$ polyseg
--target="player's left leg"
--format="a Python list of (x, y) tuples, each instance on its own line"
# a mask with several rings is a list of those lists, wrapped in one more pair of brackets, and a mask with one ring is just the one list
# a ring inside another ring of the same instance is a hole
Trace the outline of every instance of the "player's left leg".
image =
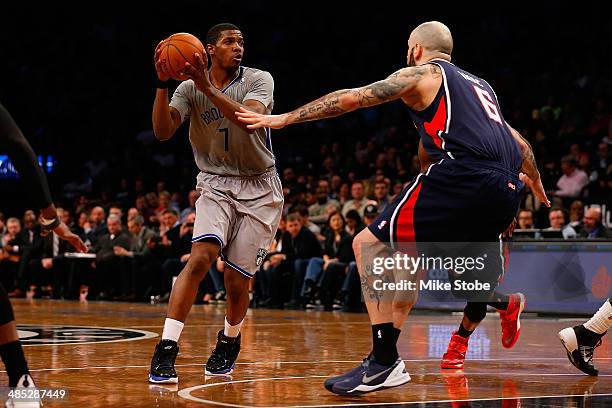
[(274, 238), (282, 214), (283, 200), (282, 186), (274, 169), (260, 176), (228, 178), (224, 179), (227, 189), (236, 193), (230, 196), (236, 213), (226, 245), (221, 254), (225, 264), (224, 280), (226, 291), (227, 310), (223, 330), (218, 332), (216, 346), (206, 364), (205, 373), (209, 375), (226, 375), (232, 372), (240, 350), (241, 336), (240, 331), (250, 303), (249, 294), (250, 282), (263, 261)]
[[(36, 388), (30, 374), (21, 343), (19, 339), (14, 318), (13, 310), (4, 287), (0, 284), (0, 356), (5, 366), (7, 374), (9, 378), (9, 387), (30, 388)], [(32, 400), (24, 401), (17, 401), (10, 399), (5, 403), (7, 407), (33, 408), (41, 406), (39, 401)]]
[(235, 366), (235, 362), (240, 351), (241, 337), (240, 331), (250, 303), (249, 294), (249, 288), (251, 279), (236, 269), (225, 264), (224, 273), (224, 283), (226, 290), (226, 315), (224, 325), (224, 329), (218, 332), (217, 337), (217, 344), (206, 364), (205, 374), (210, 375), (226, 375), (231, 373)]
[(612, 326), (612, 300), (610, 297), (593, 316), (590, 320), (581, 325), (565, 328), (559, 332), (559, 337), (566, 350), (568, 358), (574, 366), (588, 375), (597, 376), (599, 371), (593, 364), (593, 357), (594, 349), (601, 344), (601, 339)]

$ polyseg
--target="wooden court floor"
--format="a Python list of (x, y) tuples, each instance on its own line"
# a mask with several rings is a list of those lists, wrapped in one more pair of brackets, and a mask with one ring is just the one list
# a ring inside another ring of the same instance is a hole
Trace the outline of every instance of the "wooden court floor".
[[(602, 372), (598, 378), (591, 378), (581, 374), (570, 365), (556, 336), (558, 330), (582, 320), (525, 317), (521, 338), (513, 350), (501, 348), (499, 318), (491, 314), (472, 337), (465, 372), (442, 372), (439, 368), (439, 359), (446, 349), (449, 337), (460, 317), (447, 314), (418, 314), (411, 317), (401, 333), (400, 350), (412, 378), (411, 382), (403, 386), (358, 397), (344, 398), (329, 393), (321, 386), (324, 378), (352, 369), (370, 350), (370, 329), (366, 314), (267, 310), (260, 309), (250, 310), (243, 331), (242, 349), (235, 372), (229, 377), (204, 378), (203, 369), (223, 320), (224, 307), (210, 305), (195, 306), (182, 335), (177, 365), (179, 372), (179, 386), (158, 386), (147, 383), (148, 368), (152, 352), (161, 332), (166, 305), (95, 302), (84, 304), (69, 301), (19, 300), (14, 302), (17, 319), (34, 379), (40, 388), (66, 389), (69, 393), (63, 402), (45, 400), (46, 407), (170, 407), (203, 406), (248, 407), (407, 405), (434, 407), (519, 407), (612, 406), (612, 349), (607, 339), (596, 352), (596, 363)], [(6, 385), (6, 375), (2, 372), (0, 380)]]

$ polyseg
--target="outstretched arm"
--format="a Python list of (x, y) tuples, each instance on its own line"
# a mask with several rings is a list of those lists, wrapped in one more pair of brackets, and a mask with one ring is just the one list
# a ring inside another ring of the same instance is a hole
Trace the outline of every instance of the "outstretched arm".
[(521, 169), (520, 179), (528, 185), (529, 185), (536, 197), (548, 207), (552, 206), (546, 195), (545, 190), (542, 184), (532, 148), (529, 142), (517, 131), (506, 122), (507, 126), (518, 145), (522, 155), (523, 161)]
[(52, 202), (50, 193), (46, 177), (39, 165), (35, 154), (30, 145), (7, 110), (0, 103), (0, 150), (6, 150), (16, 169), (26, 184), (27, 189), (31, 190), (34, 198), (44, 220), (52, 220), (55, 222), (49, 222), (50, 228), (63, 239), (71, 243), (77, 250), (86, 251), (86, 247), (79, 237), (72, 233), (65, 224), (58, 219), (56, 209)]
[(247, 123), (250, 130), (262, 127), (268, 127), (278, 129), (291, 124), (334, 117), (362, 108), (377, 105), (403, 97), (414, 91), (423, 77), (431, 70), (431, 66), (416, 66), (402, 69), (394, 73), (384, 80), (378, 81), (364, 87), (340, 90), (330, 93), (314, 101), (300, 107), (291, 112), (280, 115), (262, 115), (242, 109), (237, 115), (241, 121)]

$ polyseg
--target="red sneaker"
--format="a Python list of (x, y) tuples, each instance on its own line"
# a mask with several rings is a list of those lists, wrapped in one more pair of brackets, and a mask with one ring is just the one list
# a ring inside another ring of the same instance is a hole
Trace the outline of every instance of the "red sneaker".
[(443, 356), (441, 363), (441, 368), (446, 369), (463, 369), (465, 357), (467, 352), (468, 344), (468, 339), (460, 336), (454, 332), (450, 340), (447, 352)]
[(510, 294), (509, 297), (508, 307), (506, 311), (498, 311), (501, 319), (502, 333), (502, 346), (509, 349), (513, 347), (517, 341), (520, 335), (520, 316), (524, 309), (526, 302), (525, 296), (521, 293), (514, 294)]

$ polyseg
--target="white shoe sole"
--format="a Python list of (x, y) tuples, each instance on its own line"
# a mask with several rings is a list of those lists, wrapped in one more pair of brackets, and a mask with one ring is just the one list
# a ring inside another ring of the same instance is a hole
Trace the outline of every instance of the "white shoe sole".
[(155, 384), (178, 384), (178, 377), (168, 379), (160, 380), (156, 380), (149, 376), (149, 382)]
[(568, 357), (573, 364), (575, 363), (573, 359), (572, 352), (578, 349), (578, 345), (576, 335), (574, 329), (570, 327), (571, 328), (566, 328), (560, 331), (558, 334), (560, 340), (567, 352)]
[(390, 373), (385, 382), (377, 385), (369, 386), (365, 384), (362, 384), (357, 387), (348, 393), (358, 393), (371, 392), (376, 390), (389, 388), (399, 386), (409, 382), (411, 379), (410, 375), (405, 371), (405, 365), (403, 361)]

